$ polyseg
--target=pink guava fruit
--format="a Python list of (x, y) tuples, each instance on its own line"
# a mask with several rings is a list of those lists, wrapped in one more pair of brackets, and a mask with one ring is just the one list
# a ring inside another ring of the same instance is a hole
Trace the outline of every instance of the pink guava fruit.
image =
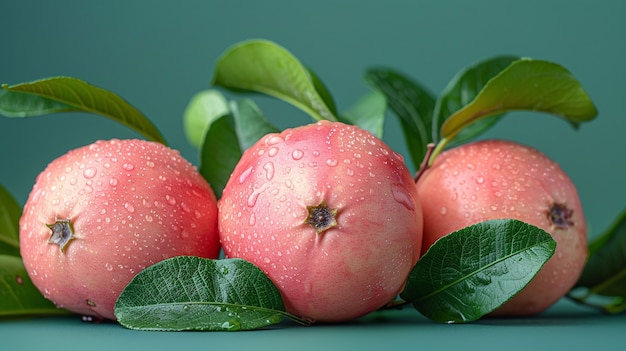
[(74, 149), (52, 161), (37, 177), (36, 182), (25, 204), (20, 222), (20, 244), (23, 261), (31, 279), (44, 296), (61, 308), (96, 319), (115, 319), (114, 307), (117, 297), (136, 274), (148, 266), (170, 257), (184, 255), (217, 258), (220, 249), (217, 228), (217, 200), (211, 188), (194, 167), (176, 151), (159, 143), (142, 140), (121, 140), (113, 139)]
[(531, 282), (522, 291), (491, 314), (496, 316), (532, 315), (544, 311), (568, 292), (579, 278), (587, 258), (587, 229), (583, 211), (576, 187), (560, 166), (538, 150), (515, 142), (503, 140), (484, 140), (459, 146), (446, 151), (437, 156), (432, 166), (421, 175), (416, 185), (421, 200), (424, 218), (423, 253), (438, 239), (461, 228), (486, 220), (508, 218), (523, 221), (547, 231), (557, 243), (555, 252)]
[(422, 214), (413, 180), (401, 156), (372, 134), (355, 126), (337, 122), (321, 121), (265, 136), (245, 152), (233, 171), (218, 203), (219, 213), (218, 223), (221, 243), (227, 257), (243, 258), (260, 267), (277, 286), (285, 303), (287, 312), (316, 322), (340, 322), (360, 317), (385, 305), (395, 298), (406, 283), (410, 271), (419, 257), (422, 235)]

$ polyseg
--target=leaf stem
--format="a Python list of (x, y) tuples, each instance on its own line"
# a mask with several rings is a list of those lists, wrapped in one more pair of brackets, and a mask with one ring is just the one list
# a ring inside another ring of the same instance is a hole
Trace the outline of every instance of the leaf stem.
[(417, 183), (419, 179), (422, 175), (432, 164), (430, 160), (435, 149), (435, 145), (434, 143), (430, 143), (428, 144), (427, 145), (427, 150), (423, 160), (415, 176), (414, 177), (414, 182)]

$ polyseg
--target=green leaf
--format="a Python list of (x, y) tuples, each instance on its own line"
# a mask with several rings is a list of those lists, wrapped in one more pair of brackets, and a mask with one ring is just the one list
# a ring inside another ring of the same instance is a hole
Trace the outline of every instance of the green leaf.
[(476, 121), (491, 116), (514, 110), (523, 110), (543, 112), (562, 117), (576, 127), (581, 123), (592, 120), (597, 115), (597, 111), (593, 103), (580, 84), (569, 71), (555, 63), (539, 60), (521, 59), (514, 62), (486, 83), (473, 101), (451, 115), (441, 126), (441, 139), (430, 159), (429, 165), (445, 145), (464, 129)]
[(609, 313), (618, 313), (626, 310), (626, 208), (609, 229), (589, 244), (590, 255), (582, 274), (574, 289), (583, 290), (582, 297), (575, 293), (569, 295), (577, 301), (598, 307)]
[(316, 89), (323, 86), (319, 80), (290, 53), (282, 47), (272, 42), (264, 40), (251, 40), (239, 43), (227, 50), (219, 59), (216, 65), (213, 84), (234, 90), (258, 92), (281, 99), (301, 109), (317, 120), (325, 119), (335, 121), (336, 117), (327, 103), (329, 95), (326, 89), (322, 89), (322, 94)]
[(13, 317), (33, 316), (58, 315), (70, 314), (70, 312), (56, 307), (53, 303), (46, 299), (33, 284), (29, 277), (20, 257), (0, 254), (0, 317), (6, 318)]
[(292, 318), (285, 311), (281, 296), (277, 288), (263, 272), (251, 263), (241, 259), (232, 259), (212, 260), (198, 257), (180, 256), (165, 260), (147, 268), (136, 275), (120, 295), (115, 306), (115, 315), (120, 323), (127, 328), (141, 330), (177, 331), (186, 330), (249, 330), (261, 328), (281, 322), (285, 317)]
[(238, 141), (241, 150), (246, 150), (261, 138), (267, 134), (280, 132), (280, 129), (271, 124), (271, 123), (263, 114), (257, 105), (251, 99), (244, 99), (237, 101), (232, 101), (230, 105), (235, 122), (235, 127)]
[(53, 100), (41, 96), (26, 94), (25, 93), (2, 90), (0, 93), (0, 114), (9, 117), (30, 117), (56, 113), (77, 111), (77, 109), (69, 105)]
[[(457, 74), (450, 82), (438, 98), (434, 110), (434, 120), (432, 125), (433, 141), (436, 142), (440, 139), (441, 126), (450, 115), (472, 102), (485, 85), (490, 80), (513, 62), (520, 58), (516, 56), (497, 56), (488, 59), (466, 68)], [(477, 136), (487, 130), (497, 122), (502, 114), (498, 114), (493, 116), (476, 121), (460, 131), (453, 141), (456, 143), (462, 143)]]
[(22, 212), (21, 207), (10, 193), (0, 184), (0, 255), (7, 255), (20, 256), (19, 243), (19, 222)]
[(207, 181), (218, 198), (220, 198), (223, 190), (226, 185), (231, 174), (242, 155), (242, 151), (239, 145), (235, 124), (235, 120), (232, 114), (228, 114), (218, 118), (212, 123), (207, 131), (200, 153), (200, 165), (199, 170), (201, 174)]
[(556, 244), (550, 235), (541, 229), (520, 221), (509, 219), (501, 219), (482, 222), (462, 229), (441, 238), (420, 259), (410, 274), (406, 287), (400, 296), (404, 300), (413, 304), (417, 310), (433, 321), (449, 323), (464, 323), (474, 321), (495, 310), (524, 288), (553, 254)]
[(332, 112), (333, 116), (337, 116), (337, 111), (335, 103), (333, 98), (329, 90), (316, 73), (309, 68), (307, 69), (316, 92), (318, 93), (320, 97), (331, 112)]
[(413, 164), (419, 166), (427, 152), (427, 145), (432, 142), (432, 119), (435, 103), (435, 99), (429, 91), (407, 77), (400, 73), (386, 68), (370, 68), (365, 73), (365, 78), (367, 82), (375, 88), (381, 91), (386, 97), (389, 107), (400, 120), (403, 132)]
[(165, 140), (155, 126), (139, 111), (115, 93), (100, 88), (78, 79), (69, 77), (54, 77), (45, 79), (13, 85), (2, 84), (2, 87), (6, 92), (0, 96), (0, 112), (8, 117), (31, 117), (56, 112), (74, 112), (78, 111), (98, 114), (112, 119), (127, 126), (151, 140), (166, 144)]
[(377, 137), (382, 138), (383, 134), (383, 129), (385, 117), (385, 113), (387, 108), (387, 103), (385, 95), (378, 90), (374, 90), (361, 98), (349, 109), (343, 113), (343, 117), (347, 119), (350, 123), (358, 126), (363, 129), (367, 130)]
[(191, 145), (197, 148), (200, 148), (207, 131), (211, 123), (218, 118), (230, 112), (227, 101), (223, 94), (216, 90), (211, 89), (199, 92), (192, 97), (185, 110), (183, 116), (183, 122), (185, 134)]

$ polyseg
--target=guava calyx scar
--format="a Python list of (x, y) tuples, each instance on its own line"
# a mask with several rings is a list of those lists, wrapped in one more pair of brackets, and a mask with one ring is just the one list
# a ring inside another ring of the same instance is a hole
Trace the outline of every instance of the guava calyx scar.
[(57, 219), (55, 223), (46, 225), (52, 232), (49, 239), (47, 243), (59, 245), (61, 251), (63, 252), (66, 247), (71, 240), (75, 238), (73, 228), (71, 223), (69, 219)]
[(307, 206), (308, 215), (304, 222), (310, 225), (315, 229), (318, 234), (321, 234), (327, 230), (337, 226), (338, 224), (336, 220), (337, 209), (333, 209), (328, 206), (324, 200), (319, 205), (315, 206)]
[(549, 217), (551, 223), (556, 227), (562, 229), (566, 229), (575, 225), (573, 221), (572, 222), (573, 210), (569, 208), (564, 204), (556, 203), (552, 205), (549, 211), (548, 217)]

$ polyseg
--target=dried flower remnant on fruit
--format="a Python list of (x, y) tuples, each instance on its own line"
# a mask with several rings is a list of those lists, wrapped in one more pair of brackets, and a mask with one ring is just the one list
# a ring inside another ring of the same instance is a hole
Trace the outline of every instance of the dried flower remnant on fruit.
[(47, 227), (51, 229), (52, 233), (47, 243), (55, 244), (59, 245), (61, 251), (64, 251), (65, 247), (68, 245), (69, 241), (75, 238), (73, 229), (69, 219), (64, 220), (58, 220), (53, 224), (46, 224)]
[(573, 215), (573, 210), (568, 208), (565, 204), (556, 203), (550, 208), (548, 216), (552, 224), (553, 224), (558, 228), (565, 229), (574, 225), (573, 221), (571, 219)]
[(317, 233), (320, 234), (329, 229), (337, 226), (336, 215), (338, 210), (329, 208), (325, 201), (321, 201), (323, 202), (316, 206), (307, 206), (308, 214), (305, 223), (309, 224), (316, 229)]

